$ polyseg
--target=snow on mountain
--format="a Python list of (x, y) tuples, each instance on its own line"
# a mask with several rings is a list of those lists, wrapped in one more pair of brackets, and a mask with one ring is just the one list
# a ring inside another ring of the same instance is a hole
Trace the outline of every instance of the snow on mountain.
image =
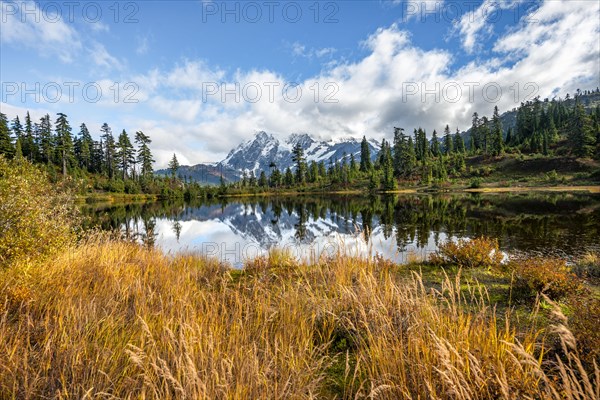
[[(205, 164), (200, 164), (193, 166), (181, 166), (178, 172), (180, 176), (185, 175), (189, 178), (204, 182), (207, 174), (196, 176), (198, 171), (205, 171), (208, 166), (215, 173), (207, 175), (211, 178), (210, 183), (218, 183), (221, 171), (226, 180), (231, 181), (239, 180), (244, 172), (248, 174), (253, 173), (257, 178), (262, 170), (269, 175), (273, 162), (281, 172), (289, 167), (294, 169), (294, 163), (292, 159), (292, 149), (299, 143), (303, 149), (307, 162), (324, 162), (327, 166), (330, 161), (341, 160), (345, 154), (348, 158), (353, 153), (358, 163), (360, 156), (361, 139), (347, 138), (328, 141), (318, 141), (306, 133), (293, 133), (282, 141), (270, 134), (262, 131), (255, 134), (253, 138), (242, 143), (230, 151), (226, 158), (220, 162), (211, 165)], [(369, 144), (372, 160), (376, 157), (379, 147), (377, 141), (371, 140)]]

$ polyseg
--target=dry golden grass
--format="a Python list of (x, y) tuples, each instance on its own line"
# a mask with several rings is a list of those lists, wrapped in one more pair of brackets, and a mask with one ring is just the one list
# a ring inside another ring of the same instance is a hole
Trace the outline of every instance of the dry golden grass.
[(302, 266), (280, 251), (252, 262), (244, 272), (232, 271), (215, 261), (192, 255), (169, 256), (136, 245), (95, 238), (38, 265), (24, 262), (0, 273), (0, 399), (67, 398), (309, 399), (314, 398), (442, 399), (531, 398), (554, 399), (598, 399), (600, 376), (588, 376), (581, 366), (568, 329), (562, 321), (556, 329), (565, 344), (562, 361), (544, 359), (540, 330), (519, 332), (507, 322), (499, 323), (493, 308), (488, 307), (484, 290), (473, 288), (468, 296), (460, 295), (460, 280), (446, 279), (440, 291), (425, 290), (419, 276), (399, 278), (391, 265), (341, 256)]

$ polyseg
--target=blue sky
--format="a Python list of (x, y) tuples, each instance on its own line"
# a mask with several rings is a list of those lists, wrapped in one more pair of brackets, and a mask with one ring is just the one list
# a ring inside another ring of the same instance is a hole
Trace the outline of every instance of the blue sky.
[(261, 129), (282, 137), (304, 131), (324, 140), (350, 136), (390, 137), (393, 126), (442, 130), (445, 125), (466, 129), (473, 111), (489, 115), (496, 104), (503, 112), (536, 95), (548, 97), (600, 86), (600, 7), (598, 1), (440, 1), (271, 1), (241, 2), (229, 1), (55, 2), (1, 1), (0, 74), (2, 85), (0, 108), (11, 119), (29, 110), (35, 119), (46, 113), (66, 112), (75, 131), (83, 121), (96, 136), (102, 123), (108, 122), (114, 132), (142, 130), (151, 137), (159, 168), (175, 153), (184, 164), (220, 160), (231, 148)]

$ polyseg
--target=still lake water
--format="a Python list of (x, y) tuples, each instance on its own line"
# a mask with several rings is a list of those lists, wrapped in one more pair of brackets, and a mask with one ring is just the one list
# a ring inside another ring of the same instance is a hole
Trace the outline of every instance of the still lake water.
[(122, 235), (162, 249), (167, 252), (190, 251), (213, 256), (240, 268), (245, 259), (254, 257), (274, 247), (287, 249), (299, 258), (306, 259), (342, 251), (348, 254), (364, 256), (377, 254), (401, 264), (412, 256), (423, 257), (436, 249), (439, 243), (449, 239), (477, 237), (483, 235), (498, 239), (502, 249), (510, 253), (519, 252), (563, 256), (571, 259), (589, 251), (600, 251), (600, 195), (581, 193), (529, 193), (525, 194), (472, 194), (398, 195), (367, 197), (351, 196), (316, 196), (221, 199), (217, 201), (187, 203), (181, 202), (160, 202), (103, 206), (83, 206), (88, 226), (97, 226), (106, 230), (119, 230)]

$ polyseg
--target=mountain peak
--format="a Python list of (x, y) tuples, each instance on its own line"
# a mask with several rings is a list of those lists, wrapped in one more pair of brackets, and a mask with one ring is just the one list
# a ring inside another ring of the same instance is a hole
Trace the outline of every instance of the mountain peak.
[[(293, 133), (285, 141), (281, 142), (271, 134), (264, 131), (257, 131), (253, 137), (231, 150), (227, 157), (216, 165), (226, 173), (228, 180), (239, 180), (244, 171), (248, 174), (251, 170), (257, 177), (262, 170), (269, 174), (271, 163), (275, 163), (281, 172), (287, 168), (295, 168), (292, 155), (293, 147), (299, 144), (304, 150), (307, 162), (327, 162), (331, 160), (342, 159), (344, 155), (354, 154), (355, 156), (360, 154), (360, 141), (355, 138), (338, 139), (334, 142), (317, 141), (306, 133)], [(369, 143), (372, 159), (376, 156), (378, 147), (377, 143)], [(220, 171), (215, 177), (220, 176)]]
[(274, 138), (272, 134), (269, 134), (264, 131), (260, 131), (255, 134), (254, 140), (257, 140), (261, 142), (265, 142), (269, 141), (274, 140)]
[(286, 141), (288, 144), (295, 145), (299, 143), (304, 147), (308, 147), (312, 143), (316, 142), (309, 134), (305, 133), (292, 133), (287, 139)]

